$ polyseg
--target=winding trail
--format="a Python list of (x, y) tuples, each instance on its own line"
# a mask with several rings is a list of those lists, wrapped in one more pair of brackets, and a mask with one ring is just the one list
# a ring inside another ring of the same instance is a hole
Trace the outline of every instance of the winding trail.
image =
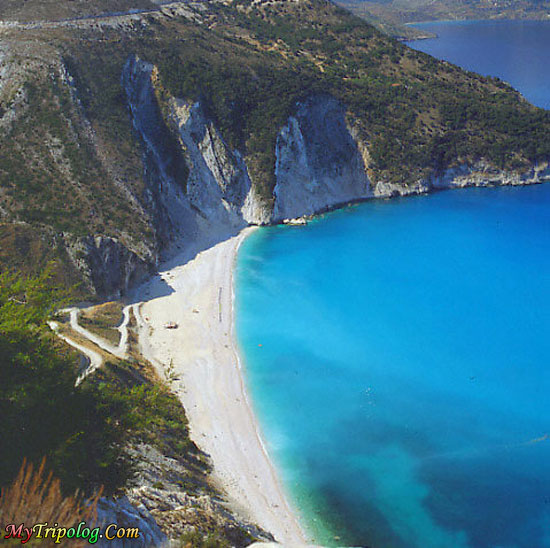
[[(70, 325), (72, 329), (90, 341), (103, 350), (121, 359), (125, 359), (127, 356), (126, 348), (120, 345), (116, 346), (110, 343), (101, 337), (89, 331), (78, 323), (78, 315), (80, 311), (78, 308), (74, 307), (67, 310), (70, 316)], [(124, 332), (124, 339), (127, 340), (127, 320), (125, 326), (120, 326), (119, 330), (121, 333), (121, 342), (125, 342), (122, 340)]]
[(93, 333), (79, 324), (78, 321), (79, 308), (74, 307), (63, 310), (63, 312), (69, 312), (70, 325), (73, 330), (78, 333), (103, 350), (121, 359), (126, 359), (128, 356), (128, 325), (130, 317), (129, 310), (134, 305), (129, 305), (123, 308), (123, 322), (116, 328), (120, 333), (120, 340), (118, 346), (112, 344), (103, 338)]
[(53, 321), (49, 321), (48, 324), (54, 333), (61, 339), (68, 344), (73, 347), (86, 357), (88, 364), (84, 371), (79, 375), (75, 384), (77, 386), (90, 374), (103, 365), (103, 359), (101, 355), (88, 347), (80, 344), (59, 332), (59, 324)]
[[(78, 322), (78, 315), (81, 309), (74, 307), (65, 309), (61, 311), (69, 314), (70, 323), (71, 329), (93, 344), (104, 351), (121, 359), (126, 359), (128, 356), (128, 326), (130, 319), (130, 311), (136, 309), (137, 305), (133, 304), (124, 307), (123, 312), (123, 321), (117, 328), (120, 334), (120, 339), (118, 347), (113, 345), (101, 337), (93, 333), (81, 326)], [(49, 321), (48, 325), (56, 334), (61, 339), (81, 353), (86, 358), (88, 363), (84, 370), (77, 379), (76, 383), (77, 387), (86, 377), (97, 369), (102, 366), (104, 360), (101, 354), (84, 345), (78, 343), (69, 337), (60, 333), (58, 323), (54, 321)]]

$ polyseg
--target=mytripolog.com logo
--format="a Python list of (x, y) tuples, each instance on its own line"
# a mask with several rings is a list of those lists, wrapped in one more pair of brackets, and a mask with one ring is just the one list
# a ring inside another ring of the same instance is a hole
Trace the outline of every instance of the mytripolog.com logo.
[(58, 544), (65, 540), (84, 540), (91, 544), (97, 543), (99, 539), (105, 539), (109, 541), (117, 539), (140, 539), (140, 533), (139, 528), (127, 528), (119, 527), (113, 523), (106, 526), (103, 529), (99, 527), (88, 527), (84, 520), (77, 525), (72, 527), (59, 527), (58, 523), (54, 523), (53, 526), (48, 526), (47, 522), (35, 524), (29, 527), (24, 524), (9, 524), (5, 526), (5, 532), (4, 539), (16, 539), (20, 540), (21, 544), (25, 544), (31, 540), (48, 539)]

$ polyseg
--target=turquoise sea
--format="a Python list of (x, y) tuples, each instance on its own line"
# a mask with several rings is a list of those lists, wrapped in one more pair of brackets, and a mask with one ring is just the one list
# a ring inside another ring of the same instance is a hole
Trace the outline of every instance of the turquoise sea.
[(377, 548), (550, 548), (550, 185), (517, 188), (471, 189), (440, 192), (429, 196), (367, 202), (319, 217), (306, 227), (268, 227), (254, 232), (242, 245), (237, 263), (236, 294), (237, 333), (244, 358), (248, 386), (271, 454), (283, 480), (316, 540), (331, 546), (361, 546)]

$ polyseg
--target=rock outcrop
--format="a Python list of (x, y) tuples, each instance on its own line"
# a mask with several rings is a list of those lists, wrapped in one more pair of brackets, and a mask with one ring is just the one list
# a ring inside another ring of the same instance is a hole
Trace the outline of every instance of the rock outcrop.
[(201, 102), (191, 102), (172, 96), (164, 89), (155, 66), (133, 55), (126, 62), (121, 77), (133, 126), (141, 144), (144, 186), (142, 196), (132, 196), (132, 206), (149, 220), (156, 248), (152, 250), (150, 245), (138, 250), (135, 241), (103, 236), (80, 238), (65, 237), (70, 257), (90, 287), (100, 296), (121, 294), (155, 267), (159, 250), (166, 249), (173, 243), (186, 250), (189, 257), (236, 233), (249, 224), (267, 224), (319, 213), (353, 201), (425, 193), (438, 189), (471, 186), (513, 185), (537, 183), (550, 180), (550, 168), (548, 163), (533, 166), (522, 173), (503, 171), (481, 160), (472, 165), (463, 164), (406, 184), (374, 179), (370, 168), (369, 143), (362, 141), (345, 106), (329, 95), (314, 95), (300, 103), (279, 132), (276, 143), (275, 183), (272, 197), (260, 197), (249, 175), (244, 154), (230, 148), (213, 122), (207, 116)]
[(137, 503), (132, 504), (127, 497), (123, 496), (114, 501), (104, 498), (100, 499), (97, 509), (97, 524), (103, 530), (111, 524), (115, 524), (116, 528), (110, 528), (110, 536), (116, 535), (116, 531), (120, 529), (139, 529), (139, 538), (117, 539), (110, 540), (103, 538), (97, 543), (97, 547), (129, 548), (145, 548), (165, 546), (169, 544), (167, 536), (162, 532), (152, 515), (143, 504)]
[(429, 186), (428, 190), (434, 189), (463, 188), (469, 186), (478, 186), (476, 187), (505, 185), (514, 186), (543, 183), (550, 180), (550, 164), (547, 162), (531, 166), (531, 168), (523, 172), (513, 172), (501, 170), (483, 161), (480, 161), (473, 165), (464, 165), (446, 170), (441, 176), (435, 177), (429, 181)]
[(82, 275), (89, 288), (101, 296), (119, 297), (133, 285), (152, 272), (153, 264), (144, 260), (117, 239), (103, 236), (75, 238), (66, 233), (64, 241), (70, 259)]
[[(149, 543), (134, 546), (163, 546), (169, 537), (172, 541), (172, 545), (181, 546), (176, 541), (187, 534), (197, 533), (205, 537), (210, 533), (216, 532), (229, 542), (231, 546), (240, 547), (248, 546), (253, 538), (267, 542), (272, 541), (273, 537), (253, 524), (236, 517), (214, 491), (210, 488), (206, 476), (202, 481), (189, 472), (194, 468), (189, 464), (163, 455), (154, 447), (141, 443), (130, 449), (137, 473), (130, 486), (125, 492), (125, 496), (113, 501), (101, 500), (99, 516), (102, 522), (106, 524), (106, 518), (112, 519), (115, 513), (123, 520), (121, 526), (130, 527), (124, 523), (142, 523), (143, 527), (139, 525), (131, 525), (143, 529), (144, 537)], [(182, 489), (182, 485), (187, 485), (187, 489)]]
[(276, 183), (274, 191), (275, 203), (273, 214), (273, 221), (313, 214), (336, 205), (371, 196), (369, 180), (361, 153), (347, 125), (345, 108), (332, 97), (322, 96), (311, 98), (298, 107), (295, 115), (290, 117), (287, 124), (279, 133), (276, 148)]
[(132, 55), (125, 65), (122, 78), (131, 112), (133, 124), (142, 142), (144, 169), (147, 187), (145, 201), (152, 215), (156, 230), (165, 246), (176, 239), (198, 251), (238, 231), (250, 223), (259, 224), (270, 221), (269, 213), (258, 200), (241, 155), (229, 148), (213, 124), (206, 117), (200, 102), (192, 103), (171, 97), (162, 90), (154, 66)]

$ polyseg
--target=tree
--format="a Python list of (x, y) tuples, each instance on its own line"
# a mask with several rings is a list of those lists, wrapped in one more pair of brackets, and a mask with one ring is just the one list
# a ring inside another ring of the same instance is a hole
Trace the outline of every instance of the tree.
[(0, 485), (7, 485), (15, 476), (25, 456), (30, 462), (38, 462), (45, 456), (66, 489), (73, 490), (79, 488), (88, 491), (103, 483), (108, 491), (113, 490), (125, 481), (129, 472), (122, 453), (121, 426), (110, 415), (109, 408), (94, 385), (76, 387), (75, 354), (63, 350), (47, 326), (47, 320), (60, 304), (67, 293), (52, 285), (50, 268), (38, 277), (25, 279), (18, 275), (5, 273), (0, 276)]

